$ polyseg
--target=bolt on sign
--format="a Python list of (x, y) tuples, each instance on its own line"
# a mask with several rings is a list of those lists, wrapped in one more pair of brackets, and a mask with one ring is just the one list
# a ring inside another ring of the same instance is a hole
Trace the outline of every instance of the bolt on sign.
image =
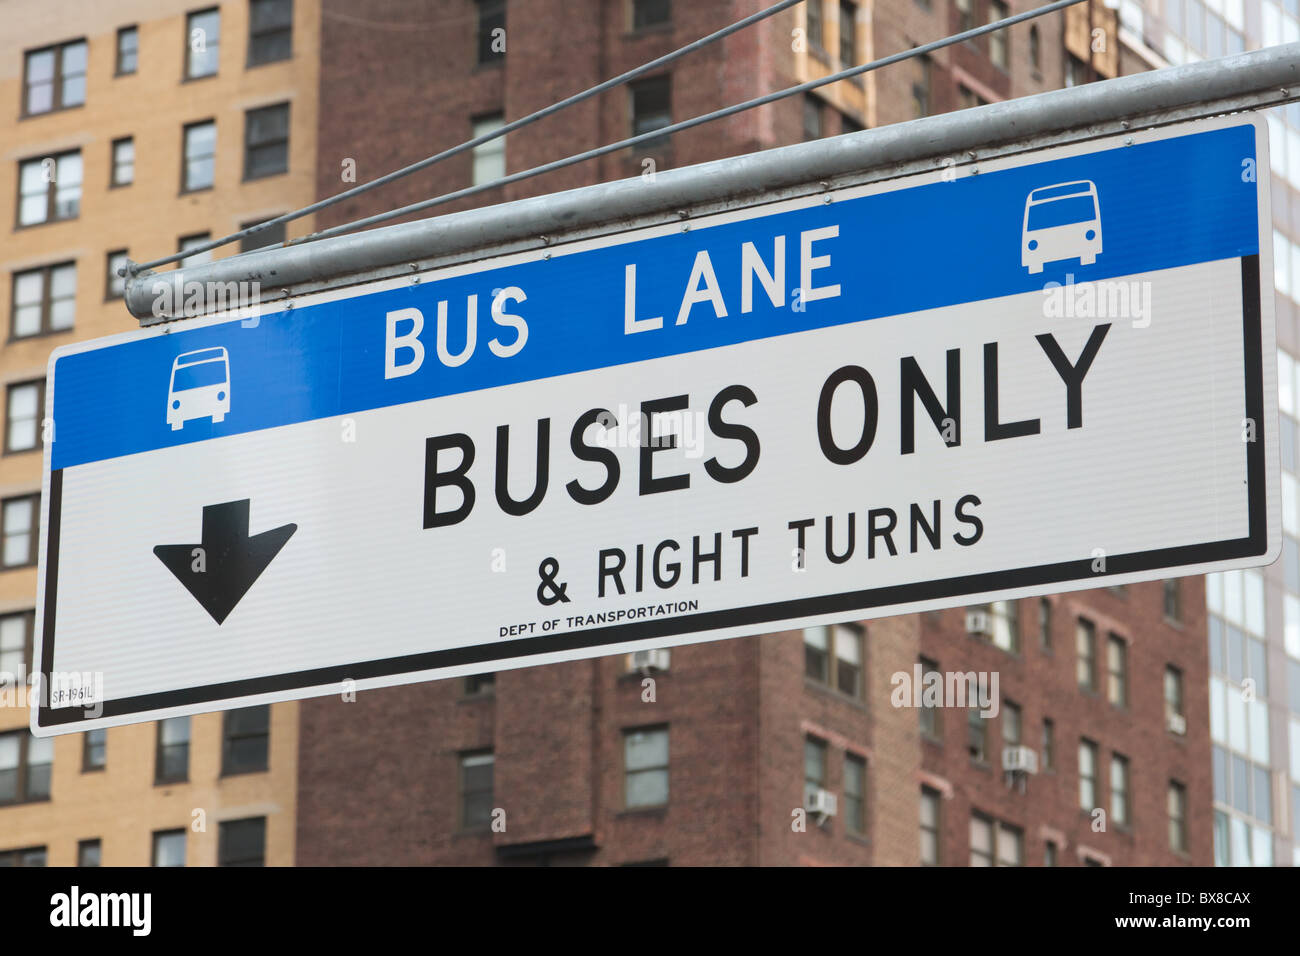
[(410, 277), (361, 282), (234, 316), (228, 313), (62, 347), (50, 361), (46, 402), (58, 429), (45, 454), (37, 660), (50, 692), (32, 716), (41, 734), (900, 613), (1269, 563), (1279, 551), (1277, 419), (1266, 125), (1249, 113), (1035, 150), (957, 170), (834, 189), (692, 219), (499, 255)]

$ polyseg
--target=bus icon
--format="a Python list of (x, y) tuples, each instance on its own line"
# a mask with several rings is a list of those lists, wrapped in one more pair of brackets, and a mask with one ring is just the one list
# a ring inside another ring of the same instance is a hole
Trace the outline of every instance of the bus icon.
[(1028, 197), (1025, 206), (1022, 239), (1022, 265), (1032, 274), (1042, 273), (1045, 263), (1077, 259), (1082, 266), (1092, 265), (1102, 252), (1102, 234), (1096, 185), (1093, 181), (1084, 180), (1058, 184), (1033, 190)]
[(227, 351), (224, 346), (187, 352), (177, 356), (172, 366), (167, 402), (166, 420), (173, 431), (182, 429), (186, 421), (201, 418), (210, 418), (213, 423), (221, 423), (230, 409), (229, 367)]

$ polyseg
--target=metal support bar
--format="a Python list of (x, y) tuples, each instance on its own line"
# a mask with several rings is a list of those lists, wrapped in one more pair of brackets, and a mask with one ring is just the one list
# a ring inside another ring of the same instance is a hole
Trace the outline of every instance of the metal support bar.
[[(638, 177), (281, 248), (260, 250), (164, 274), (143, 273), (127, 282), (124, 302), (143, 327), (193, 315), (153, 314), (157, 282), (179, 290), (189, 283), (258, 283), (263, 302), (471, 261), (490, 255), (540, 249), (567, 241), (818, 192), (830, 187), (881, 180), (1139, 128), (1231, 112), (1271, 107), (1300, 99), (1300, 42), (1228, 57), (1149, 72), (678, 169), (658, 172), (649, 183)], [(182, 296), (168, 297), (183, 306)]]

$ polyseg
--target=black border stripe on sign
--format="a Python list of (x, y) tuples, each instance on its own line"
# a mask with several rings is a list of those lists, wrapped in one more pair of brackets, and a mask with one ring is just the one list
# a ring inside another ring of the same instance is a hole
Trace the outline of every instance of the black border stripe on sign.
[[(1241, 257), (1246, 417), (1255, 423), (1255, 441), (1247, 443), (1248, 537), (1106, 557), (1106, 571), (1094, 572), (1091, 558), (985, 573), (607, 626), (554, 635), (545, 635), (213, 684), (102, 702), (100, 717), (115, 717), (187, 705), (370, 679), (461, 665), (475, 665), (541, 654), (601, 647), (613, 654), (630, 642), (775, 622), (832, 613), (865, 612), (879, 607), (966, 596), (975, 593), (1106, 578), (1111, 576), (1264, 555), (1268, 548), (1260, 270), (1258, 254)], [(62, 470), (51, 471), (42, 667), (46, 687), (52, 672)], [(54, 708), (40, 707), (40, 726), (62, 725), (91, 719), (83, 706)]]

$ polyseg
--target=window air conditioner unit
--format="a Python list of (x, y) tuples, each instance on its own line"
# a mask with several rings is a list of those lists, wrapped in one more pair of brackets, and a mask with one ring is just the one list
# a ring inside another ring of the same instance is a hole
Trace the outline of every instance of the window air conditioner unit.
[(1178, 735), (1185, 735), (1186, 731), (1186, 720), (1184, 715), (1171, 712), (1166, 715), (1167, 726), (1168, 730)]
[(822, 788), (810, 787), (806, 789), (804, 805), (805, 810), (824, 819), (835, 815), (837, 810), (837, 798), (835, 794)]
[(969, 634), (986, 638), (991, 637), (992, 631), (991, 615), (986, 610), (967, 610), (965, 617), (966, 629)]
[(1002, 755), (1002, 765), (1004, 770), (1029, 774), (1036, 774), (1038, 770), (1038, 756), (1036, 752), (1027, 746), (1020, 745), (1004, 747)]
[(632, 652), (629, 656), (629, 671), (635, 671), (648, 672), (652, 670), (667, 670), (669, 666), (670, 654), (669, 649), (652, 649)]

